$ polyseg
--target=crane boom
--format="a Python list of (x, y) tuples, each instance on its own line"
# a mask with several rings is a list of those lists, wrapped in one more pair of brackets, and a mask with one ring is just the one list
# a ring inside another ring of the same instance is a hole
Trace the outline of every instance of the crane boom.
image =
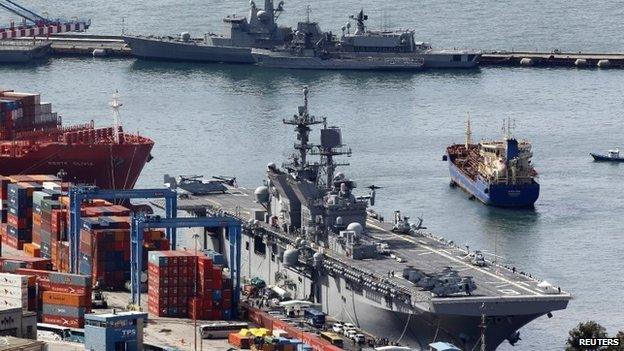
[(45, 22), (48, 22), (49, 20), (28, 9), (16, 3), (11, 0), (4, 0), (7, 2), (11, 4), (25, 12), (30, 14), (36, 18)]
[(32, 22), (37, 22), (28, 16), (26, 15), (25, 15), (21, 12), (7, 5), (0, 2), (0, 7), (2, 7), (11, 12)]

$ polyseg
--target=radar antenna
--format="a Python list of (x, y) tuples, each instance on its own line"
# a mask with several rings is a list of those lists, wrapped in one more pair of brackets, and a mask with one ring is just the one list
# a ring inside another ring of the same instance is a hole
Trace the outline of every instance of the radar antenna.
[(120, 115), (119, 110), (121, 106), (123, 106), (119, 99), (120, 95), (117, 89), (113, 94), (113, 98), (110, 104), (113, 111), (113, 135), (115, 143), (118, 144), (120, 141), (120, 135), (122, 131), (122, 127)]
[(298, 143), (294, 143), (294, 147), (299, 153), (292, 156), (294, 161), (285, 166), (292, 171), (299, 171), (299, 173), (308, 169), (307, 156), (314, 146), (314, 145), (309, 142), (309, 134), (311, 130), (310, 126), (313, 125), (323, 123), (321, 120), (317, 120), (314, 116), (309, 114), (308, 109), (308, 88), (304, 87), (303, 91), (304, 99), (304, 105), (298, 107), (298, 114), (294, 115), (291, 119), (283, 119), (284, 124), (296, 126), (295, 127)]
[(308, 5), (306, 7), (306, 20), (307, 22), (305, 23), (310, 23), (310, 17), (311, 11), (312, 13), (311, 7), (312, 6)]

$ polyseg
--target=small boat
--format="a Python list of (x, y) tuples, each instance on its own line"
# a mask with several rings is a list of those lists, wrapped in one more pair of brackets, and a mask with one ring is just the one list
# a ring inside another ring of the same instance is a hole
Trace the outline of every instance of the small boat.
[(621, 157), (620, 154), (619, 149), (614, 149), (616, 150), (608, 150), (608, 151), (607, 155), (598, 154), (594, 153), (590, 153), (590, 154), (594, 159), (594, 161), (598, 161), (619, 162), (624, 162), (624, 157)]

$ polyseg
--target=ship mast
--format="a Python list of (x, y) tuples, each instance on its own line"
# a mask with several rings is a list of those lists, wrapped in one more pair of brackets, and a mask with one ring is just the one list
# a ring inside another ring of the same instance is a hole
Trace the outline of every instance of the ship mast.
[(486, 321), (485, 312), (484, 314), (485, 307), (485, 303), (483, 303), (481, 307), (482, 312), (481, 317), (481, 324), (479, 325), (481, 329), (481, 335), (480, 342), (481, 340), (480, 350), (482, 351), (486, 351), (486, 339), (485, 334), (487, 326)]
[(122, 127), (120, 115), (119, 110), (121, 106), (123, 106), (119, 99), (119, 94), (117, 90), (113, 93), (113, 99), (110, 104), (113, 111), (113, 135), (115, 143), (119, 145), (120, 139), (120, 135)]
[(309, 151), (315, 146), (309, 143), (309, 134), (311, 130), (310, 126), (313, 125), (323, 123), (323, 121), (317, 120), (314, 116), (309, 114), (308, 109), (308, 88), (304, 87), (303, 91), (304, 97), (304, 105), (298, 107), (298, 114), (293, 116), (291, 119), (283, 119), (283, 123), (286, 124), (295, 126), (296, 135), (299, 142), (294, 144), (294, 148), (298, 151), (298, 154), (293, 155), (293, 161), (288, 168), (300, 174), (301, 175), (308, 167), (307, 158)]

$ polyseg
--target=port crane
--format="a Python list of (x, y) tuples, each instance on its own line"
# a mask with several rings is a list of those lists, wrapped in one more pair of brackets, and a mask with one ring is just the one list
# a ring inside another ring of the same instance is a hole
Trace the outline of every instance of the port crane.
[(24, 37), (49, 36), (48, 35), (66, 32), (82, 32), (89, 28), (91, 20), (77, 19), (68, 20), (62, 19), (52, 19), (41, 15), (31, 10), (24, 7), (13, 0), (0, 0), (0, 8), (5, 10), (14, 15), (18, 16), (22, 19), (20, 23), (11, 22), (8, 27), (4, 27), (0, 26), (0, 39), (10, 39)]

